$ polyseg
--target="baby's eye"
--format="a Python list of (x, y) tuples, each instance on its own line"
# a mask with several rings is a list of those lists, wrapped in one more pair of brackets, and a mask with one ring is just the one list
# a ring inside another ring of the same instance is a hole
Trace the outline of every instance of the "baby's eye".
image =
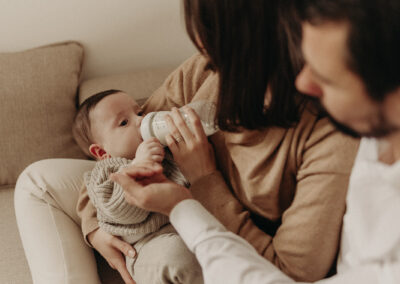
[(127, 125), (128, 121), (128, 119), (124, 119), (126, 120), (121, 121), (119, 125), (119, 126), (123, 126)]
[(145, 113), (143, 111), (139, 111), (137, 114), (139, 116), (141, 116)]

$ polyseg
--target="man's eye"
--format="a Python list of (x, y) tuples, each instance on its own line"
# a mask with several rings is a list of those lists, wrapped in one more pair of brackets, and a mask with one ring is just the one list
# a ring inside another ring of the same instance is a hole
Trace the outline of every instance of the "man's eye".
[(128, 120), (126, 119), (122, 121), (121, 121), (119, 125), (120, 126), (124, 126), (128, 124)]

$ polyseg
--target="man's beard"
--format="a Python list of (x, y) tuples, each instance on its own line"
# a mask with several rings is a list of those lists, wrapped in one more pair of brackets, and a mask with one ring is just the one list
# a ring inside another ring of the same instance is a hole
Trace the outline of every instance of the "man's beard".
[(382, 110), (379, 110), (375, 121), (371, 120), (370, 124), (371, 126), (369, 131), (361, 132), (357, 131), (346, 125), (338, 121), (329, 114), (323, 106), (321, 106), (322, 110), (324, 111), (326, 115), (339, 131), (343, 132), (345, 134), (355, 138), (365, 137), (374, 138), (383, 138), (393, 133), (394, 132), (399, 131), (399, 128), (389, 123), (385, 117)]

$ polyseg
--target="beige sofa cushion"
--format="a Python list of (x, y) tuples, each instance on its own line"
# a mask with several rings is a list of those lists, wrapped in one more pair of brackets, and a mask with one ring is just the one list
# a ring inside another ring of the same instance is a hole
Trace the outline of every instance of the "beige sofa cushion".
[(65, 42), (14, 53), (0, 53), (0, 141), (0, 186), (14, 184), (20, 172), (29, 164), (40, 159), (61, 157), (70, 158), (84, 158), (83, 154), (72, 138), (71, 127), (72, 121), (76, 111), (75, 99), (83, 62), (83, 47), (77, 42)]
[(113, 75), (94, 78), (85, 81), (80, 85), (79, 96), (80, 104), (87, 98), (99, 92), (111, 89), (116, 89), (121, 90), (132, 96), (140, 103), (141, 103), (153, 93), (163, 82), (174, 69), (171, 67), (161, 67), (145, 70)]

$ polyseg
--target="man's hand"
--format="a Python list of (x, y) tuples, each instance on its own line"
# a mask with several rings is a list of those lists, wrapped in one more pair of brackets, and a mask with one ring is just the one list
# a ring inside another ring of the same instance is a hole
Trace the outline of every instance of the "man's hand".
[(144, 163), (130, 165), (117, 173), (110, 175), (110, 179), (120, 184), (124, 190), (126, 202), (149, 211), (157, 212), (168, 215), (177, 204), (183, 200), (192, 198), (190, 191), (186, 188), (169, 180), (163, 175), (161, 165), (157, 163), (143, 162)]
[(136, 284), (130, 275), (126, 267), (125, 259), (123, 255), (131, 257), (135, 257), (136, 253), (135, 249), (129, 244), (114, 236), (104, 231), (99, 228), (92, 232), (88, 236), (88, 240), (91, 245), (100, 253), (112, 268), (117, 270), (120, 274), (126, 284)]

